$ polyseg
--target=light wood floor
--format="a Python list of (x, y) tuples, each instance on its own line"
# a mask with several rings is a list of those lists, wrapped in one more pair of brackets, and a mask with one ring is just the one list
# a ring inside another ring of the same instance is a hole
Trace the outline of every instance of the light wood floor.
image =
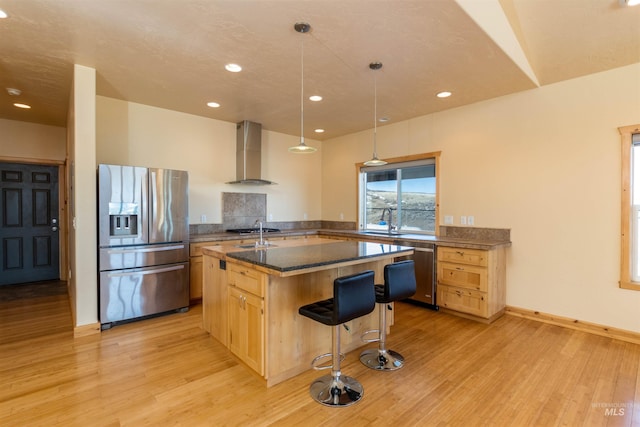
[(309, 383), (321, 373), (310, 371), (269, 389), (201, 328), (201, 309), (197, 305), (187, 312), (119, 326), (95, 336), (73, 339), (67, 297), (61, 294), (0, 302), (0, 426), (224, 426), (311, 425), (386, 426), (556, 426), (627, 426), (640, 425), (640, 346), (506, 315), (489, 326), (403, 303), (397, 304), (396, 323), (389, 338), (389, 347), (403, 353), (408, 362), (403, 369), (391, 373), (375, 372), (359, 364), (357, 352), (347, 354), (342, 373), (355, 377), (366, 387), (362, 402), (347, 408), (327, 408), (312, 401), (308, 394)]

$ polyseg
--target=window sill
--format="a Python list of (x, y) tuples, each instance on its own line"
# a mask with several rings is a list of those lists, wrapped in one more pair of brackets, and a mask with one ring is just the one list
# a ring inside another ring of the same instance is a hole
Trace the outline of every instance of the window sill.
[(620, 281), (619, 283), (619, 287), (623, 289), (633, 290), (640, 291), (640, 282), (632, 282)]

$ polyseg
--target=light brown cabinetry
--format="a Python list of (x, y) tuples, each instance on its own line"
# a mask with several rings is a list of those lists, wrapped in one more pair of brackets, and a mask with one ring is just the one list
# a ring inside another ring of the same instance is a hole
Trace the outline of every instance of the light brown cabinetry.
[(229, 349), (249, 366), (261, 375), (264, 375), (264, 294), (267, 277), (264, 273), (233, 263), (227, 263), (228, 291), (228, 336), (227, 340)]
[(227, 316), (228, 296), (227, 270), (223, 266), (223, 262), (218, 258), (208, 255), (202, 256), (203, 275), (200, 281), (204, 280), (208, 285), (203, 288), (202, 306), (203, 314), (203, 328), (218, 340), (226, 346), (228, 334), (228, 320)]
[(216, 240), (192, 243), (190, 245), (190, 300), (195, 301), (199, 300), (203, 298), (203, 257), (202, 248), (206, 246), (213, 246), (222, 244), (229, 245), (236, 245), (245, 243), (247, 241), (238, 239), (239, 240), (228, 240), (224, 241)]
[(505, 251), (503, 246), (488, 250), (438, 246), (437, 253), (437, 301), (439, 306), (444, 309), (448, 309), (464, 316), (487, 322), (491, 322), (503, 314), (506, 302), (506, 278)]

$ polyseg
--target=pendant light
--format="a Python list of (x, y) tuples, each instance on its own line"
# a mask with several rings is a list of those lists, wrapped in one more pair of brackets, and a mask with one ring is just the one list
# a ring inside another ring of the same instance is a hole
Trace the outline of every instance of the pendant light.
[[(289, 151), (293, 153), (299, 153), (303, 154), (316, 152), (317, 148), (305, 145), (304, 134), (304, 42), (302, 42), (301, 53), (301, 96), (300, 111), (301, 115), (300, 120), (300, 125), (301, 129), (300, 136), (300, 143), (295, 146), (289, 147)], [(294, 29), (298, 32), (302, 34), (309, 32), (311, 28), (309, 23), (301, 22), (294, 25)]]
[[(371, 160), (364, 162), (364, 166), (381, 166), (387, 164), (387, 161), (381, 160), (377, 157), (377, 142), (376, 138), (377, 134), (377, 83), (376, 78), (374, 72), (374, 120), (373, 143), (373, 156)], [(382, 62), (373, 62), (369, 64), (369, 68), (374, 71), (376, 71), (382, 68)]]

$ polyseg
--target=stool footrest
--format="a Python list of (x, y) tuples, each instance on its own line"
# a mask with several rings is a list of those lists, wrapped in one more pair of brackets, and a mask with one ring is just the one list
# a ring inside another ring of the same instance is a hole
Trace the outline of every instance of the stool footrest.
[[(375, 342), (379, 342), (380, 340), (380, 330), (378, 329), (372, 329), (374, 330), (369, 330), (364, 332), (361, 336), (361, 340), (364, 342), (368, 343)], [(374, 334), (374, 333), (378, 334), (378, 337), (374, 338), (367, 338), (366, 339), (367, 335)]]
[[(312, 361), (311, 363), (311, 367), (315, 370), (321, 370), (330, 369), (334, 368), (332, 363), (328, 365), (318, 365), (319, 361), (320, 361), (327, 358), (332, 359), (333, 355), (332, 353), (326, 353), (315, 357)], [(340, 353), (340, 362), (344, 361), (345, 357), (345, 353)]]

